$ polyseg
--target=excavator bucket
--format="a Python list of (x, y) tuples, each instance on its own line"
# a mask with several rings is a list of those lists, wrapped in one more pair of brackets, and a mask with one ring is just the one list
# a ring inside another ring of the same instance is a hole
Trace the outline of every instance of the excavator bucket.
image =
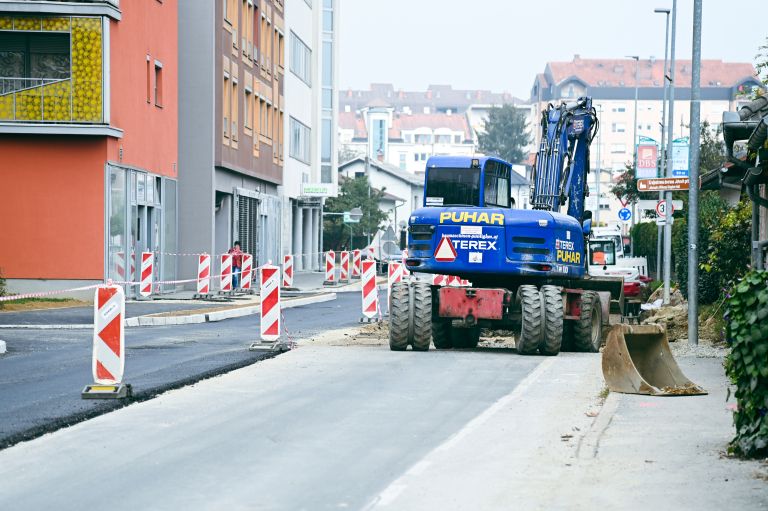
[(667, 340), (666, 331), (659, 325), (622, 325), (615, 325), (609, 333), (602, 357), (603, 374), (609, 390), (613, 392), (652, 395), (656, 396), (697, 395), (708, 394), (705, 390), (689, 380), (681, 371), (672, 354)]

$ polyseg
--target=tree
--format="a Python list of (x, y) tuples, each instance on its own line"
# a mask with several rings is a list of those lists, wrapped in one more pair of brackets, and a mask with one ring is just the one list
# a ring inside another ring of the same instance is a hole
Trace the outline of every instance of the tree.
[[(378, 230), (380, 225), (387, 217), (387, 213), (380, 209), (379, 202), (384, 194), (384, 189), (378, 190), (369, 187), (369, 182), (366, 176), (344, 179), (341, 183), (339, 196), (327, 199), (325, 203), (325, 212), (343, 213), (357, 207), (361, 208), (363, 215), (359, 223), (344, 224), (342, 215), (324, 216), (323, 247), (331, 250), (362, 248), (366, 245), (367, 239), (362, 233), (374, 233)], [(354, 235), (352, 246), (350, 246), (350, 224)]]
[(338, 152), (338, 161), (340, 166), (358, 157), (365, 156), (363, 151), (353, 149), (349, 146), (343, 145)]
[[(758, 53), (755, 57), (756, 63), (755, 65), (758, 76), (764, 85), (768, 88), (768, 38), (766, 38), (766, 43), (758, 48)], [(761, 91), (758, 91), (758, 95)]]
[(527, 158), (525, 147), (532, 141), (527, 129), (527, 124), (524, 112), (509, 103), (499, 107), (490, 108), (488, 119), (484, 120), (484, 133), (478, 134), (479, 148), (480, 152), (498, 157), (512, 163), (523, 163)]

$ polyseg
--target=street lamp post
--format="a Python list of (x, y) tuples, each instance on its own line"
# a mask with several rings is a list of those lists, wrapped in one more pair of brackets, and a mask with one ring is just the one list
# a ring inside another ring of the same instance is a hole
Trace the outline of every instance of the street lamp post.
[[(663, 95), (662, 110), (661, 133), (661, 176), (665, 175), (664, 169), (666, 168), (666, 151), (670, 149), (671, 141), (665, 144), (666, 124), (666, 115), (668, 95), (667, 69), (668, 59), (669, 33), (669, 19), (670, 9), (656, 8), (654, 13), (662, 13), (666, 15), (665, 46), (663, 73)], [(662, 265), (662, 251), (663, 245), (662, 240), (663, 226), (659, 225), (657, 228), (657, 246), (656, 269), (656, 279), (661, 281)], [(659, 192), (659, 201), (663, 200), (663, 192)]]
[[(626, 56), (629, 58), (634, 59), (636, 64), (635, 69), (635, 87), (634, 110), (633, 137), (633, 167), (636, 178), (637, 174), (637, 167), (638, 161), (637, 146), (638, 142), (637, 137), (637, 126), (638, 104), (638, 99), (639, 85), (638, 81), (639, 63), (639, 56)], [(632, 206), (631, 227), (632, 229), (635, 224), (635, 203), (633, 202)], [(634, 244), (631, 240), (630, 245), (630, 256), (634, 258)], [(631, 239), (631, 228), (630, 230), (630, 241)]]
[[(677, 0), (673, 0), (673, 5), (672, 9), (669, 76), (669, 97), (667, 125), (667, 140), (668, 142), (666, 160), (666, 177), (672, 177), (672, 147), (674, 123), (675, 79), (675, 46), (676, 24), (676, 10)], [(671, 242), (672, 234), (671, 215), (668, 216), (664, 226), (664, 238), (663, 261), (664, 270), (663, 275), (663, 304), (669, 304), (670, 300), (671, 262)], [(668, 191), (665, 193), (666, 207), (666, 211), (670, 213), (671, 209), (672, 192)]]

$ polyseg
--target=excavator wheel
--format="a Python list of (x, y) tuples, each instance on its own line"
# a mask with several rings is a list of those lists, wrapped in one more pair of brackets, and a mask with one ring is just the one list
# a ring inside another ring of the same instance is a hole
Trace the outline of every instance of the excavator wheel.
[(476, 348), (479, 342), (480, 334), (480, 326), (475, 326), (475, 327), (455, 329), (453, 333), (453, 344), (455, 348), (473, 349)]
[(436, 349), (450, 349), (454, 347), (453, 336), (453, 332), (450, 319), (437, 317), (433, 317), (432, 322), (432, 341)]
[(580, 318), (574, 322), (572, 339), (575, 350), (585, 352), (599, 352), (602, 342), (602, 309), (599, 295), (593, 291), (586, 291), (582, 294)]
[(560, 287), (549, 285), (545, 285), (541, 287), (541, 299), (544, 312), (542, 338), (539, 344), (539, 350), (541, 354), (550, 356), (557, 355), (560, 351), (563, 338), (564, 324), (563, 318), (564, 314), (562, 291)]
[(521, 318), (520, 327), (516, 333), (515, 339), (516, 343), (516, 348), (519, 354), (530, 355), (536, 353), (542, 340), (543, 320), (541, 295), (538, 289), (532, 285), (521, 285), (518, 290), (516, 302), (520, 304), (521, 310)]
[(432, 296), (432, 304), (433, 308), (432, 315), (432, 341), (436, 349), (451, 349), (453, 346), (453, 330), (450, 318), (441, 318), (438, 314), (438, 308), (437, 289), (434, 289)]
[(430, 285), (423, 282), (410, 282), (410, 287), (412, 318), (411, 316), (412, 325), (411, 330), (412, 334), (411, 343), (413, 350), (418, 351), (428, 351), (432, 340), (432, 294)]
[(408, 282), (399, 282), (392, 285), (391, 293), (390, 311), (389, 328), (389, 341), (390, 349), (394, 351), (402, 351), (406, 350), (409, 343), (409, 315), (410, 304)]

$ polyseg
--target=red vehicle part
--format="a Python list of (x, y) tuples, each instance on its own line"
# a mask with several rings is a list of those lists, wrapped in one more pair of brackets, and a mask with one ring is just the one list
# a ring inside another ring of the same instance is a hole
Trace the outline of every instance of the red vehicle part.
[(632, 282), (630, 283), (624, 283), (624, 296), (629, 297), (639, 296), (641, 290), (640, 283), (636, 282)]
[(478, 319), (502, 320), (504, 315), (504, 305), (510, 302), (511, 296), (506, 289), (484, 288), (480, 289), (470, 288), (462, 288), (442, 287), (439, 291), (439, 317), (461, 319), (472, 325)]

